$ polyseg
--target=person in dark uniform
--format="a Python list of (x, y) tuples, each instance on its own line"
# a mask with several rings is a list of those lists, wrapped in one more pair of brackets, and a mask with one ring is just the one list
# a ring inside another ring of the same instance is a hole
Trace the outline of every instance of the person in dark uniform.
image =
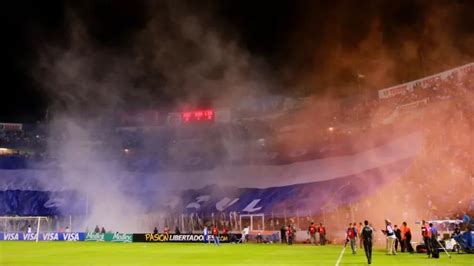
[(284, 226), (283, 224), (280, 230), (281, 236), (281, 242), (283, 243), (287, 243), (286, 230), (285, 224)]
[(451, 236), (451, 238), (455, 238), (453, 237), (460, 235), (461, 233), (460, 227), (458, 223), (456, 226), (455, 224), (455, 228)]
[(430, 243), (431, 241), (431, 247), (432, 257), (435, 258), (439, 258), (439, 252), (438, 239), (437, 241), (438, 235), (438, 231), (436, 227), (431, 223), (429, 223), (429, 225), (431, 229), (431, 238)]
[(398, 252), (398, 247), (399, 243), (402, 251), (404, 250), (404, 245), (402, 241), (401, 232), (400, 228), (397, 227), (397, 225), (394, 225), (394, 232), (396, 237), (395, 244), (395, 251)]
[(369, 226), (369, 224), (367, 220), (364, 221), (364, 226), (362, 229), (362, 234), (361, 236), (363, 240), (363, 244), (365, 252), (368, 262), (368, 264), (371, 264), (372, 250), (372, 249), (373, 229)]

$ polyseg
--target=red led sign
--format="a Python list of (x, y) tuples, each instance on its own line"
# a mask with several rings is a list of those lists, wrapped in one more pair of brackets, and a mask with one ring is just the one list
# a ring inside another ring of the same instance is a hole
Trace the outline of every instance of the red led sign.
[(206, 109), (208, 110), (198, 110), (186, 112), (182, 112), (181, 115), (182, 120), (184, 123), (191, 122), (209, 121), (213, 121), (214, 119), (214, 110), (210, 109)]

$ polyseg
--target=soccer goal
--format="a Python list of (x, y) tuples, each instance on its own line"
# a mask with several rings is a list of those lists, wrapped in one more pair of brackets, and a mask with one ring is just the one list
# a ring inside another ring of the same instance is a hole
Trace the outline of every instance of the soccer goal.
[(250, 226), (249, 227), (252, 232), (254, 230), (265, 231), (265, 216), (262, 212), (262, 214), (241, 214), (240, 217), (240, 223), (241, 229), (246, 226)]
[(48, 217), (44, 216), (0, 216), (0, 232), (7, 233), (23, 233), (32, 240), (36, 240), (37, 243), (39, 239), (39, 233), (48, 231), (49, 225), (49, 221)]

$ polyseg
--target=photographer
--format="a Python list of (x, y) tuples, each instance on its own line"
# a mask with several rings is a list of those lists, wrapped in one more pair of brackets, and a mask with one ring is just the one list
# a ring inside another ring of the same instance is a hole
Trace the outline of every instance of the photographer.
[(427, 251), (428, 257), (429, 259), (431, 256), (431, 241), (432, 233), (431, 228), (430, 228), (428, 223), (424, 220), (422, 222), (421, 232), (425, 246)]
[(395, 233), (390, 220), (386, 219), (385, 221), (386, 225), (386, 230), (382, 231), (386, 234), (387, 238), (387, 255), (395, 255), (397, 254), (395, 248), (395, 242), (396, 238)]

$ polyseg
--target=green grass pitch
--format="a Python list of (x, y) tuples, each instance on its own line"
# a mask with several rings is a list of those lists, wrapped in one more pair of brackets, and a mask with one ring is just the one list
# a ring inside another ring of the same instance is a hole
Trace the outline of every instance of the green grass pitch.
[[(137, 265), (335, 265), (342, 247), (338, 246), (325, 246), (295, 245), (291, 246), (279, 244), (224, 244), (219, 247), (197, 243), (117, 243), (75, 242), (16, 242), (0, 241), (0, 265)], [(451, 260), (444, 253), (440, 253), (441, 259), (428, 259), (426, 254), (399, 254), (395, 256), (386, 256), (382, 250), (375, 250), (372, 265), (401, 265), (405, 266), (416, 265), (474, 265), (474, 256), (466, 254), (452, 254)], [(352, 255), (349, 246), (339, 265), (368, 265), (363, 250), (359, 250), (357, 255)]]

